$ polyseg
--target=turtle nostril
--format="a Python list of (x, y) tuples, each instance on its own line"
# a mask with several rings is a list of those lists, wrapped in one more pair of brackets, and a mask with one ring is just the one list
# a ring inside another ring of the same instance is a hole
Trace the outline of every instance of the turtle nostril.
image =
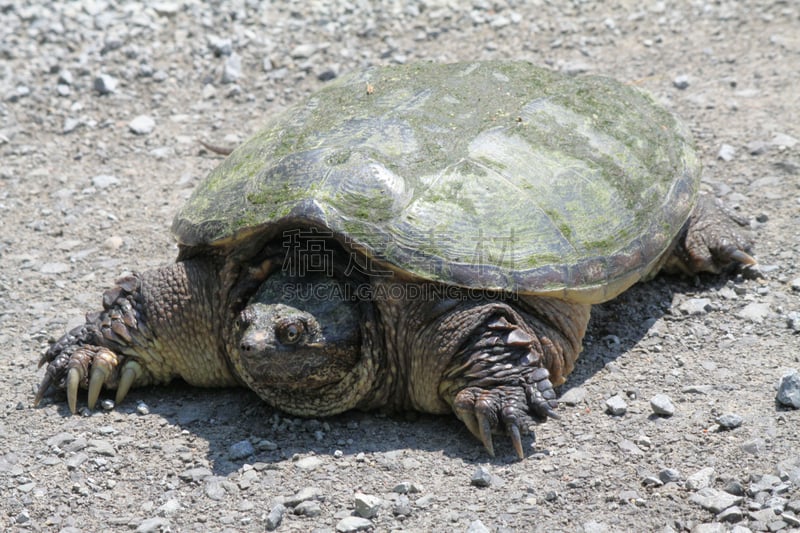
[(262, 331), (257, 330), (255, 331), (250, 331), (240, 339), (239, 348), (242, 353), (255, 353), (262, 352), (268, 349), (270, 345), (268, 336)]

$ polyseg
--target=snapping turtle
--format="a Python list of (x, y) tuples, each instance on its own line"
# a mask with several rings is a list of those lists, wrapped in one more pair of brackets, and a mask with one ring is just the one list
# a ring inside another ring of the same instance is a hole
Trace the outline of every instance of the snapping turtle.
[(176, 216), (172, 228), (181, 248), (176, 264), (124, 277), (103, 295), (103, 308), (52, 345), (39, 361), (48, 365), (34, 402), (38, 404), (51, 388), (65, 389), (70, 409), (75, 412), (79, 388), (88, 388), (88, 405), (92, 409), (103, 387), (115, 389), (118, 404), (134, 386), (165, 383), (177, 377), (197, 386), (245, 385), (278, 409), (301, 416), (324, 416), (355, 408), (454, 413), (493, 455), (493, 433), (509, 434), (518, 456), (524, 456), (520, 434), (557, 413), (554, 386), (564, 382), (579, 354), (591, 304), (608, 300), (658, 271), (719, 272), (731, 265), (756, 263), (737, 221), (699, 191), (700, 166), (686, 127), (642, 90), (601, 77), (568, 77), (521, 62), (474, 62), (448, 65), (424, 64), (370, 69), (336, 81), (273, 120), (265, 129), (237, 149), (202, 182)]

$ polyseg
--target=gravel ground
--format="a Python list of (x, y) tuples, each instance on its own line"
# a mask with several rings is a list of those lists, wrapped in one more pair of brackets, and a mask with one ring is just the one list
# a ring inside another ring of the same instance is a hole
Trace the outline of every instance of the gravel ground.
[[(417, 531), (800, 531), (800, 411), (776, 403), (776, 386), (782, 375), (800, 366), (800, 8), (794, 1), (664, 1), (641, 7), (639, 2), (399, 1), (196, 2), (56, 2), (45, 6), (24, 0), (0, 0), (0, 353), (0, 528), (10, 531), (310, 531), (400, 530)], [(455, 418), (351, 413), (324, 420), (300, 420), (272, 411), (246, 390), (198, 390), (184, 385), (136, 390), (115, 410), (70, 417), (63, 401), (32, 408), (33, 388), (42, 376), (35, 363), (50, 338), (81, 322), (84, 311), (97, 308), (101, 291), (128, 269), (142, 270), (172, 261), (177, 252), (168, 231), (172, 215), (200, 178), (220, 161), (197, 144), (197, 138), (232, 147), (252, 133), (272, 114), (340, 74), (364, 65), (516, 57), (571, 73), (603, 73), (648, 88), (692, 126), (704, 164), (706, 187), (751, 220), (763, 277), (658, 279), (596, 309), (580, 364), (560, 393), (566, 395), (560, 419), (541, 426), (527, 459), (516, 462), (510, 444), (502, 442), (493, 461)]]

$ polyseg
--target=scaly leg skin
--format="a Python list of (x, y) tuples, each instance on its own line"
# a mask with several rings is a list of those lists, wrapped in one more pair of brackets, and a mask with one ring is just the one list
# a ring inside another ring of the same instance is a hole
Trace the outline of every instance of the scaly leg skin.
[(177, 376), (196, 386), (231, 386), (237, 383), (220, 352), (220, 342), (214, 320), (222, 321), (217, 300), (218, 272), (213, 266), (201, 261), (190, 260), (125, 277), (117, 281), (117, 286), (103, 293), (103, 311), (87, 315), (85, 324), (72, 330), (56, 342), (42, 355), (39, 366), (48, 365), (34, 400), (36, 406), (53, 389), (65, 389), (70, 410), (76, 413), (78, 390), (88, 388), (88, 407), (94, 408), (102, 388), (116, 389), (116, 403), (120, 403), (132, 387), (166, 383)]
[[(510, 436), (513, 447), (519, 458), (524, 458), (521, 434), (532, 434), (532, 427), (551, 418), (558, 418), (556, 396), (551, 378), (558, 384), (563, 383), (565, 375), (569, 373), (580, 349), (580, 343), (588, 318), (588, 306), (575, 305), (539, 298), (539, 316), (535, 317), (508, 307), (506, 313), (500, 310), (475, 331), (444, 375), (440, 385), (440, 394), (450, 402), (455, 414), (484, 445), (490, 455), (494, 456), (493, 434), (506, 434)], [(567, 337), (560, 333), (570, 327)]]
[[(34, 406), (38, 405), (52, 387), (66, 390), (68, 405), (72, 413), (76, 413), (78, 392), (80, 388), (88, 389), (88, 407), (93, 410), (103, 386), (112, 389), (117, 388), (116, 403), (121, 402), (133, 385), (142, 385), (143, 368), (136, 360), (120, 354), (120, 348), (133, 343), (132, 330), (137, 330), (139, 325), (136, 296), (139, 292), (140, 282), (137, 274), (117, 280), (117, 286), (103, 294), (104, 311), (86, 316), (86, 322), (63, 336), (40, 357), (39, 367), (48, 364), (45, 374), (34, 400)], [(145, 335), (148, 331), (143, 326), (137, 336)], [(116, 352), (108, 347), (116, 347)]]
[(720, 273), (735, 265), (752, 266), (757, 264), (756, 260), (750, 255), (753, 245), (751, 238), (743, 232), (742, 228), (747, 226), (747, 221), (725, 209), (720, 202), (710, 195), (702, 194), (695, 208), (677, 239), (674, 249), (663, 265), (663, 269), (669, 273), (696, 274), (701, 272)]

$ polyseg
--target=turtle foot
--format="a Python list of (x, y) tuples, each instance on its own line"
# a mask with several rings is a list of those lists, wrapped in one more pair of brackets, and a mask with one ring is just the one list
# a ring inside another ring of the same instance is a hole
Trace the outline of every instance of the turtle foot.
[(558, 418), (555, 408), (557, 407), (556, 396), (549, 378), (549, 374), (546, 368), (537, 368), (525, 380), (523, 384), (508, 386), (500, 386), (489, 389), (477, 387), (469, 387), (457, 393), (454, 404), (454, 410), (459, 419), (463, 421), (472, 434), (476, 436), (484, 445), (488, 453), (494, 458), (493, 434), (508, 434), (517, 455), (521, 460), (525, 456), (521, 438), (522, 434), (533, 434), (531, 427), (550, 418)]
[(48, 364), (34, 399), (35, 407), (53, 390), (65, 390), (70, 411), (74, 414), (77, 410), (78, 390), (88, 389), (87, 407), (93, 409), (103, 388), (116, 389), (116, 403), (121, 402), (134, 384), (141, 379), (145, 371), (138, 362), (109, 347), (124, 347), (136, 342), (133, 338), (134, 333), (141, 330), (135, 309), (134, 295), (139, 287), (138, 277), (131, 276), (118, 280), (116, 287), (106, 292), (103, 298), (104, 311), (87, 315), (86, 323), (72, 330), (50, 346), (40, 358), (39, 367)]
[(747, 220), (726, 210), (719, 201), (708, 195), (701, 195), (672, 254), (667, 260), (663, 268), (669, 272), (689, 274), (704, 272), (719, 273), (737, 266), (751, 267), (757, 264), (756, 259), (750, 255), (753, 245), (752, 239), (743, 230), (748, 224)]

